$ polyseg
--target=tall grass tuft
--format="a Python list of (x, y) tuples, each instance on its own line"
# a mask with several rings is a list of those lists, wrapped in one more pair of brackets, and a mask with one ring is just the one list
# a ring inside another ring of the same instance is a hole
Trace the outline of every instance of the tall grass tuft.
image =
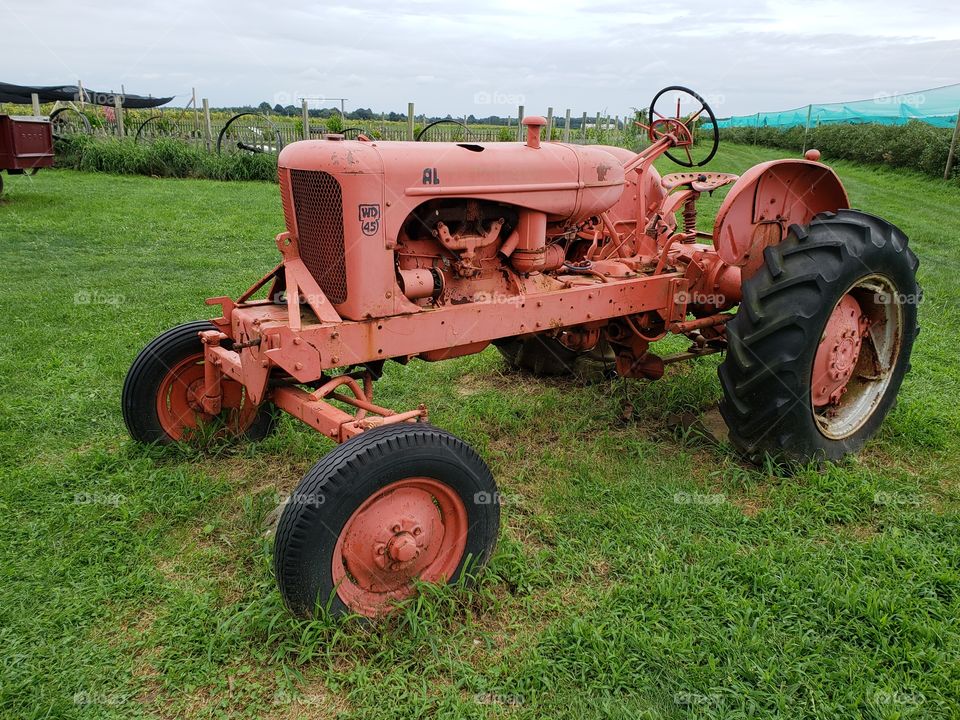
[(276, 181), (276, 156), (271, 154), (257, 154), (243, 153), (218, 155), (179, 140), (159, 139), (150, 144), (137, 144), (130, 140), (99, 139), (81, 135), (75, 135), (57, 139), (55, 149), (57, 166), (88, 171), (161, 177), (190, 178), (225, 180), (245, 180)]

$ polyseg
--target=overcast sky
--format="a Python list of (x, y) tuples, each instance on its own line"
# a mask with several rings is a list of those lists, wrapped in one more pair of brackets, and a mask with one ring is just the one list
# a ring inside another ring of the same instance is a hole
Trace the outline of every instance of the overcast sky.
[(192, 0), (0, 0), (0, 23), (5, 35), (0, 81), (22, 84), (72, 85), (79, 79), (89, 89), (178, 96), (173, 104), (186, 104), (192, 86), (214, 106), (268, 103), (299, 104), (300, 97), (347, 97), (346, 107), (406, 111), (406, 102), (415, 101), (418, 113), (486, 116), (514, 114), (521, 101), (529, 114), (546, 110), (618, 114), (647, 105), (653, 93), (664, 84), (688, 84), (709, 99), (719, 116), (785, 109), (810, 103), (861, 99), (887, 93), (906, 93), (960, 81), (960, 11), (948, 0), (811, 2), (780, 0), (684, 0), (671, 3), (609, 2), (405, 0), (334, 4), (232, 0), (209, 3)]

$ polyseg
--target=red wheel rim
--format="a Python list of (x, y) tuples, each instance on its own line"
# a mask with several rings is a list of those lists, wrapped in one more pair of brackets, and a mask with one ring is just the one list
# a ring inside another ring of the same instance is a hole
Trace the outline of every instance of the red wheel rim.
[[(204, 387), (204, 353), (197, 353), (186, 358), (170, 369), (161, 381), (157, 394), (157, 414), (161, 427), (168, 436), (175, 440), (184, 440), (204, 424), (210, 423), (214, 418), (203, 411), (200, 403)], [(257, 408), (245, 402), (242, 388), (237, 382), (224, 380), (222, 384), (223, 399), (221, 417), (227, 432), (238, 435), (248, 430), (256, 416)]]
[(849, 293), (844, 295), (835, 307), (829, 318), (815, 357), (812, 388), (812, 402), (815, 407), (839, 404), (857, 364), (863, 339), (868, 327), (868, 321), (856, 299)]
[(465, 505), (455, 490), (440, 481), (422, 477), (411, 477), (391, 483), (370, 496), (350, 517), (340, 533), (333, 553), (332, 573), (338, 596), (352, 611), (372, 618), (390, 611), (396, 602), (414, 594), (414, 578), (429, 582), (446, 582), (452, 578), (464, 555), (468, 525)]
[(851, 436), (869, 420), (885, 396), (892, 379), (900, 350), (904, 320), (901, 295), (892, 281), (882, 274), (873, 274), (859, 280), (841, 297), (827, 321), (815, 356), (811, 373), (810, 403), (818, 429), (826, 437), (837, 440)]

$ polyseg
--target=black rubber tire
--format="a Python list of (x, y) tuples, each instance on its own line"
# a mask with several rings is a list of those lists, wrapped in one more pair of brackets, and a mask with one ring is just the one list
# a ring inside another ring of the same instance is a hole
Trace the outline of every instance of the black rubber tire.
[(498, 535), (500, 511), (497, 487), (488, 466), (468, 444), (447, 432), (425, 423), (391, 425), (368, 430), (337, 447), (318, 462), (304, 477), (285, 507), (278, 524), (274, 549), (274, 571), (279, 590), (287, 607), (294, 615), (305, 618), (313, 617), (317, 607), (328, 607), (331, 615), (340, 616), (352, 612), (335, 592), (332, 570), (332, 559), (337, 539), (354, 511), (370, 496), (390, 483), (409, 477), (429, 477), (447, 484), (460, 496), (467, 511), (468, 533), (464, 555), (450, 582), (457, 582), (469, 557), (473, 568), (485, 565), (494, 551)]
[(553, 377), (568, 376), (584, 381), (597, 381), (611, 377), (615, 372), (615, 355), (607, 342), (601, 340), (593, 350), (582, 352), (571, 350), (553, 337), (538, 335), (530, 337), (515, 337), (497, 341), (493, 343), (511, 368), (528, 372), (539, 377)]
[[(191, 355), (203, 352), (203, 346), (198, 335), (199, 331), (217, 329), (210, 321), (193, 321), (175, 327), (156, 337), (139, 353), (127, 373), (122, 392), (122, 411), (125, 424), (131, 436), (135, 441), (146, 444), (168, 444), (176, 442), (162, 427), (156, 411), (156, 397), (161, 383), (170, 368)], [(242, 435), (242, 439), (249, 441), (261, 441), (272, 432), (280, 416), (280, 411), (271, 402), (264, 402), (252, 424)], [(232, 343), (226, 340), (222, 345), (229, 349)]]
[(810, 400), (813, 363), (826, 323), (839, 300), (858, 280), (878, 273), (889, 279), (902, 297), (919, 299), (921, 292), (916, 280), (917, 258), (908, 248), (906, 236), (895, 226), (877, 217), (853, 209), (817, 215), (807, 228), (794, 225), (783, 242), (764, 251), (765, 264), (743, 284), (743, 298), (737, 316), (727, 324), (728, 352), (718, 371), (724, 395), (720, 410), (728, 426), (732, 443), (750, 459), (760, 461), (767, 455), (787, 462), (834, 461), (857, 451), (875, 433), (893, 404), (909, 364), (912, 346), (918, 331), (916, 302), (901, 303), (903, 326), (900, 349), (888, 386), (861, 427), (842, 440), (824, 436), (817, 425)]

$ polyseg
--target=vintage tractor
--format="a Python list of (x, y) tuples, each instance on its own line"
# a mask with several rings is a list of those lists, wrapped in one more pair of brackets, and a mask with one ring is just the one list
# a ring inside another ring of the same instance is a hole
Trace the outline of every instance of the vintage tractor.
[[(495, 547), (499, 521), (498, 489), (486, 464), (464, 441), (427, 423), (426, 406), (396, 411), (376, 404), (372, 392), (386, 361), (439, 360), (480, 352), (492, 343), (515, 365), (537, 373), (573, 372), (583, 357), (607, 365), (623, 377), (657, 379), (667, 363), (725, 351), (719, 373), (731, 443), (748, 457), (772, 456), (790, 461), (835, 460), (858, 449), (873, 435), (896, 399), (917, 332), (917, 262), (902, 231), (878, 217), (850, 209), (843, 185), (817, 154), (757, 164), (741, 176), (694, 170), (712, 157), (720, 140), (712, 111), (698, 95), (673, 86), (656, 95), (645, 126), (651, 144), (641, 151), (540, 141), (544, 118), (526, 117), (526, 143), (429, 143), (346, 140), (339, 136), (294, 143), (280, 153), (278, 171), (286, 228), (275, 240), (283, 260), (236, 300), (214, 296), (222, 316), (179, 326), (155, 338), (135, 359), (123, 387), (123, 416), (133, 438), (146, 444), (181, 441), (202, 430), (260, 440), (284, 410), (340, 444), (309, 471), (287, 502), (277, 528), (274, 559), (279, 590), (291, 612), (308, 617), (322, 606), (334, 613), (383, 614), (414, 592), (415, 581), (456, 582), (468, 564), (483, 565)], [(698, 198), (729, 185), (711, 233), (697, 229)], [(652, 353), (649, 346), (670, 333), (690, 338), (689, 350), (666, 358)], [(661, 176), (652, 163), (665, 154), (691, 170)]]

